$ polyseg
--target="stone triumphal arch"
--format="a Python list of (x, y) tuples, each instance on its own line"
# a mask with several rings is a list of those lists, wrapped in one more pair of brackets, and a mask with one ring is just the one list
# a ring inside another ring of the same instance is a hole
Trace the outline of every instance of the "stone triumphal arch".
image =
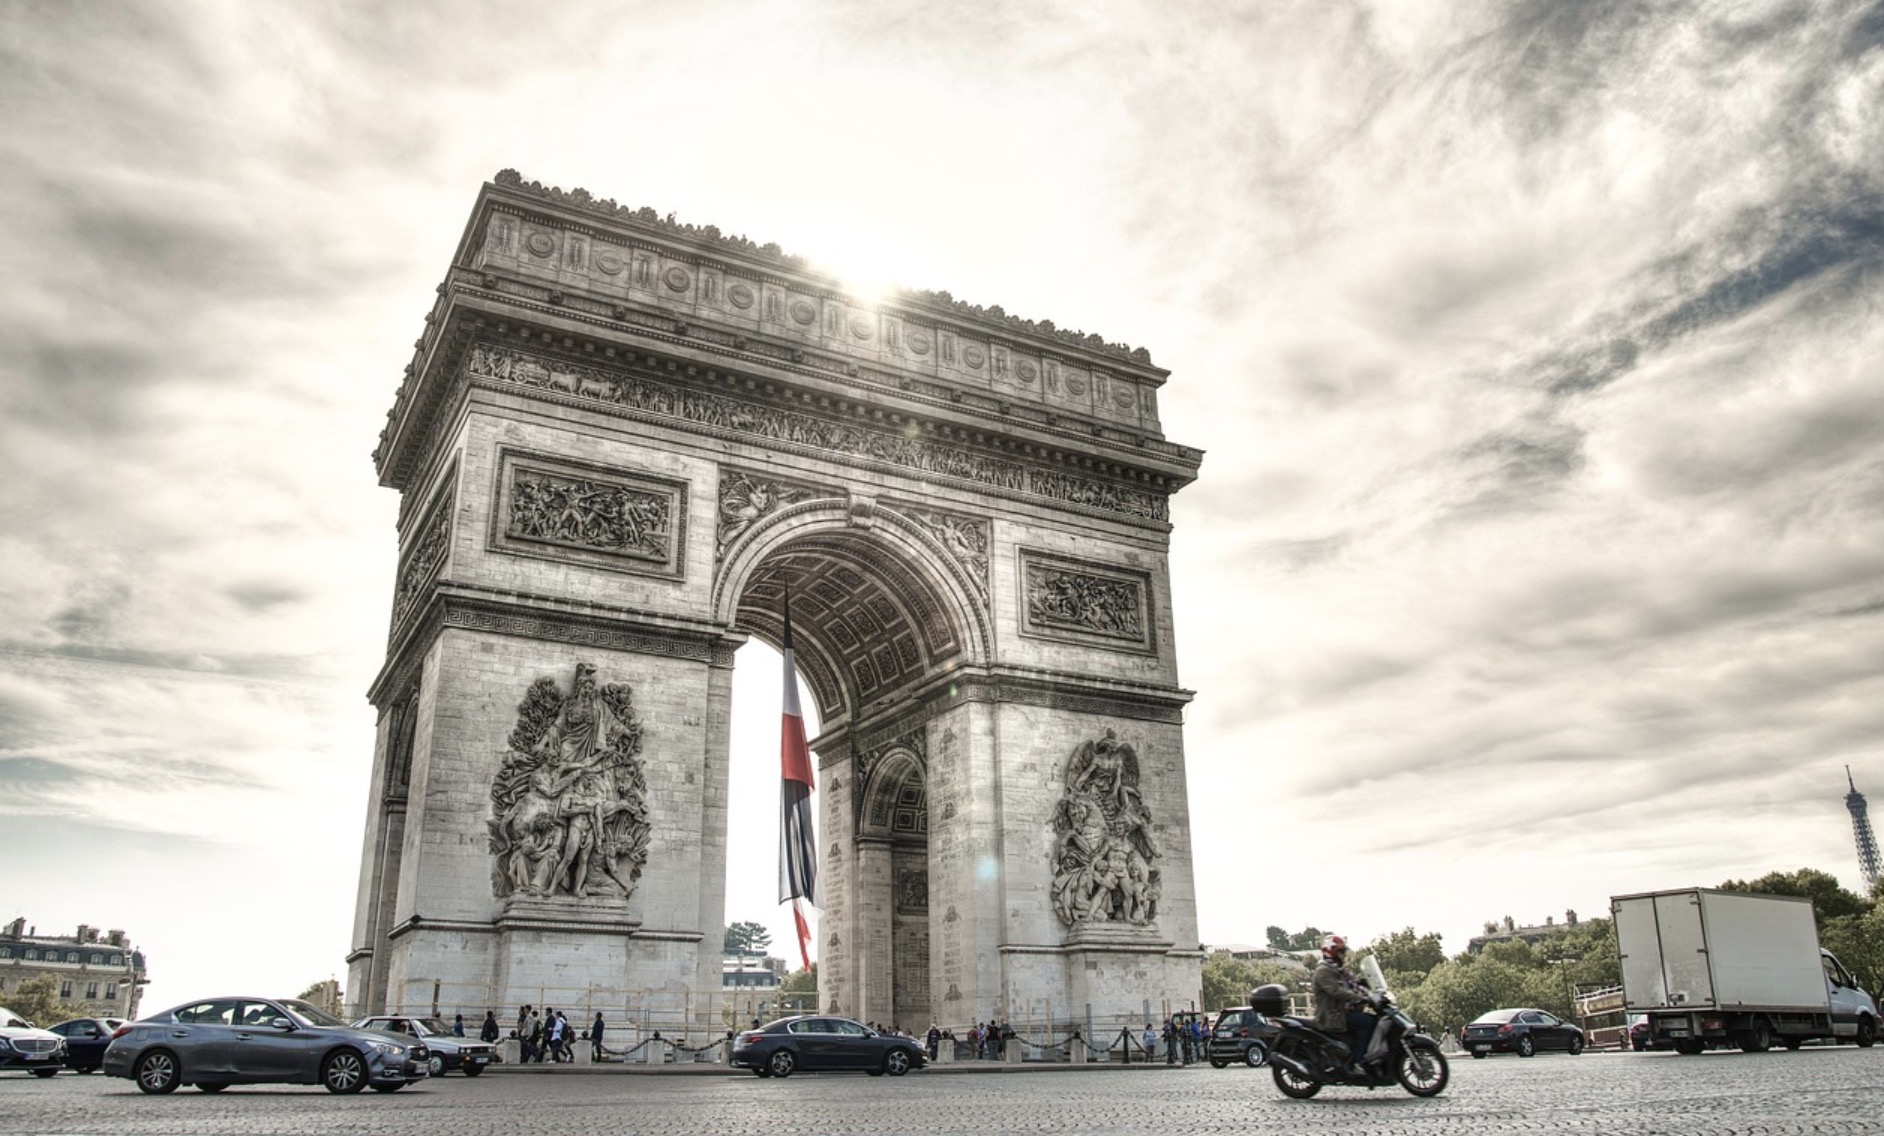
[(733, 650), (750, 635), (778, 644), (788, 589), (800, 666), (819, 708), (820, 1000), (826, 1010), (903, 1023), (1134, 1016), (1198, 998), (1199, 958), (1167, 558), (1169, 497), (1195, 477), (1201, 454), (1163, 440), (1154, 396), (1167, 375), (1140, 352), (923, 292), (864, 302), (777, 249), (503, 174), (483, 188), (408, 366), (375, 457), (383, 484), (400, 491), (399, 548), (386, 663), (369, 695), (380, 712), (347, 991), (357, 1008), (472, 1011), (546, 1003), (718, 1030), (724, 912), (729, 692)]

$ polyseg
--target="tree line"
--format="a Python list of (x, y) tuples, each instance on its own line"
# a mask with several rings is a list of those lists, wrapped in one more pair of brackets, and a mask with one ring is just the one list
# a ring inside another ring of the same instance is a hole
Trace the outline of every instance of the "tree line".
[[(1399, 1003), (1414, 1019), (1441, 1036), (1454, 1034), (1466, 1023), (1492, 1009), (1514, 1007), (1538, 1008), (1573, 1021), (1575, 991), (1620, 986), (1620, 962), (1611, 920), (1598, 918), (1564, 926), (1534, 943), (1516, 939), (1487, 943), (1481, 951), (1445, 956), (1440, 935), (1405, 928), (1353, 949), (1351, 965), (1367, 954), (1374, 955)], [(1728, 880), (1717, 886), (1722, 890), (1797, 896), (1813, 901), (1822, 945), (1837, 955), (1865, 989), (1876, 993), (1884, 983), (1884, 880), (1864, 896), (1846, 889), (1829, 873), (1804, 867), (1794, 872), (1774, 872), (1750, 881)], [(1239, 959), (1215, 952), (1204, 963), (1203, 994), (1208, 1010), (1244, 1005), (1254, 987), (1277, 982), (1299, 992), (1308, 989), (1308, 970), (1276, 961)], [(1307, 954), (1317, 949), (1324, 932), (1312, 926), (1293, 934), (1271, 925), (1267, 939), (1275, 951)]]

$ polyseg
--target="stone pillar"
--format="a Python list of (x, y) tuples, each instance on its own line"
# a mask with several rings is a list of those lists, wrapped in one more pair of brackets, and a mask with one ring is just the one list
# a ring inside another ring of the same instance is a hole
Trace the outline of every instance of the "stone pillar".
[(853, 924), (854, 961), (856, 977), (852, 1014), (856, 1019), (886, 1024), (894, 1021), (892, 927), (893, 901), (893, 865), (889, 841), (860, 837), (856, 842)]
[(1024, 1044), (1020, 1038), (1014, 1037), (1006, 1039), (1003, 1043), (1003, 1059), (1006, 1064), (1017, 1065), (1022, 1064), (1024, 1059)]
[(1075, 1035), (1067, 1044), (1069, 1063), (1076, 1065), (1087, 1064), (1090, 1058), (1087, 1045), (1082, 1036)]

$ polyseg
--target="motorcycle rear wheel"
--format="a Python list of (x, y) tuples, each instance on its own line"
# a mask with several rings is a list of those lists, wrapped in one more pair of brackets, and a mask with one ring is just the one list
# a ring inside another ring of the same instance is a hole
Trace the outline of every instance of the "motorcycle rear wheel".
[(1397, 1079), (1405, 1090), (1418, 1097), (1433, 1097), (1443, 1091), (1449, 1082), (1449, 1065), (1444, 1055), (1436, 1050), (1410, 1047), (1403, 1051), (1396, 1072)]
[(1322, 1086), (1320, 1082), (1312, 1078), (1301, 1076), (1291, 1069), (1279, 1063), (1272, 1065), (1272, 1073), (1276, 1086), (1284, 1095), (1296, 1099), (1307, 1099), (1316, 1095)]

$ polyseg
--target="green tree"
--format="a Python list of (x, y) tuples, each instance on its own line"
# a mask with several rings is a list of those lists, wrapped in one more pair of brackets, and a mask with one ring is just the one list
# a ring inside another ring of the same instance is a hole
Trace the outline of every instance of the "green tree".
[(83, 1004), (64, 1001), (59, 996), (59, 981), (51, 976), (42, 976), (24, 980), (7, 996), (10, 1009), (16, 1014), (42, 1028), (74, 1018), (89, 1015)]
[(807, 1013), (819, 1008), (817, 974), (817, 964), (813, 963), (809, 968), (793, 971), (779, 984), (780, 1008), (792, 1007), (795, 1013), (800, 1006)]
[(1410, 926), (1403, 930), (1379, 937), (1367, 949), (1375, 957), (1391, 988), (1396, 990), (1419, 983), (1436, 967), (1445, 960), (1441, 936), (1436, 933), (1419, 934)]
[(1802, 868), (1793, 872), (1774, 872), (1750, 881), (1728, 880), (1719, 885), (1721, 890), (1805, 897), (1811, 900), (1820, 923), (1846, 916), (1863, 916), (1871, 910), (1874, 902), (1843, 887), (1833, 875), (1816, 869)]
[(743, 921), (727, 925), (724, 936), (723, 948), (726, 953), (747, 954), (764, 954), (770, 942), (770, 932), (759, 922)]
[(1291, 934), (1280, 927), (1272, 925), (1267, 928), (1268, 945), (1273, 949), (1283, 951), (1304, 951), (1317, 948), (1326, 933), (1312, 926), (1306, 927), (1301, 933)]
[(1238, 959), (1227, 952), (1215, 952), (1207, 957), (1203, 966), (1202, 996), (1204, 1009), (1213, 1012), (1224, 1008), (1247, 1005), (1249, 993), (1256, 987), (1273, 983), (1285, 985), (1292, 990), (1300, 988), (1304, 976), (1301, 971), (1276, 963), (1263, 960)]

